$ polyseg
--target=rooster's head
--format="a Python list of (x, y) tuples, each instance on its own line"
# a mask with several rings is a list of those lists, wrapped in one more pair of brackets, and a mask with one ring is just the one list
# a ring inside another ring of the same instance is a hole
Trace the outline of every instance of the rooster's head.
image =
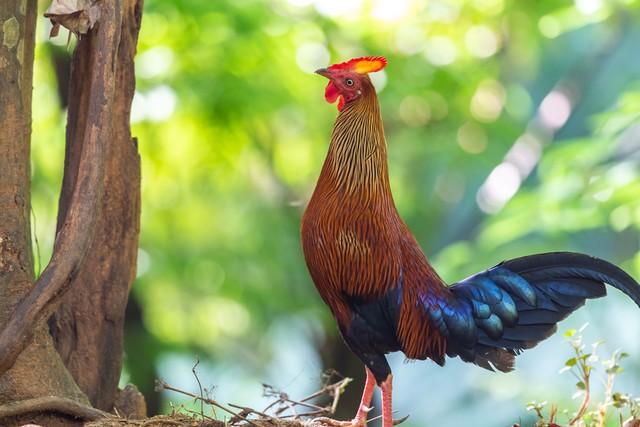
[(376, 56), (365, 57), (355, 58), (348, 61), (317, 70), (316, 73), (326, 77), (330, 80), (325, 90), (325, 98), (327, 102), (332, 103), (339, 99), (338, 108), (341, 111), (345, 104), (353, 101), (363, 94), (370, 86), (369, 80), (367, 74), (373, 72), (380, 71), (386, 66), (387, 62), (384, 57)]

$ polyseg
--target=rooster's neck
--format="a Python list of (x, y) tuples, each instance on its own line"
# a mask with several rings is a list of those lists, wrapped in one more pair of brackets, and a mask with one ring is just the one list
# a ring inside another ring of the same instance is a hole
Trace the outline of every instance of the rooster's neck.
[(388, 173), (386, 144), (380, 110), (375, 90), (368, 80), (362, 95), (354, 101), (347, 104), (339, 114), (336, 120), (327, 157), (319, 180), (324, 184), (350, 194), (365, 193), (374, 193), (378, 196), (390, 195)]

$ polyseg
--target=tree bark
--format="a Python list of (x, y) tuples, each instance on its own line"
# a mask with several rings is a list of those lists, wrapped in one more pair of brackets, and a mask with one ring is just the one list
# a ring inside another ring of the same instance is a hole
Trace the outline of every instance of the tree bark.
[[(88, 396), (93, 406), (109, 412), (113, 407), (122, 365), (124, 314), (130, 288), (135, 277), (140, 217), (140, 161), (135, 140), (130, 135), (130, 109), (135, 87), (134, 58), (142, 10), (142, 0), (123, 0), (120, 4), (119, 44), (115, 61), (114, 79), (118, 86), (112, 100), (109, 141), (105, 141), (106, 161), (102, 185), (105, 190), (98, 207), (94, 236), (81, 265), (70, 285), (75, 291), (65, 296), (60, 307), (49, 322), (57, 350), (82, 391)], [(83, 38), (75, 50), (70, 81), (65, 169), (59, 204), (58, 230), (63, 229), (76, 183), (84, 140), (81, 135), (87, 121), (86, 108), (91, 96), (90, 80), (92, 52), (95, 48), (88, 39)]]
[[(118, 0), (95, 3), (100, 10), (94, 27), (82, 36), (75, 53), (71, 84), (64, 180), (61, 194), (57, 233), (52, 258), (34, 285), (29, 218), (30, 209), (29, 160), (32, 73), (37, 0), (5, 0), (0, 5), (0, 92), (2, 96), (0, 108), (0, 272), (0, 425), (20, 424), (28, 412), (30, 420), (44, 419), (49, 426), (58, 415), (61, 426), (70, 420), (68, 416), (90, 419), (100, 417), (102, 413), (88, 406), (87, 394), (97, 408), (113, 409), (121, 367), (123, 322), (128, 293), (134, 278), (139, 227), (140, 167), (136, 144), (129, 132), (129, 116), (134, 87), (133, 62), (143, 0)], [(55, 312), (50, 333), (46, 320)], [(73, 287), (73, 295), (65, 295)]]
[[(0, 226), (0, 331), (5, 329), (18, 305), (33, 289), (33, 267), (30, 237), (30, 169), (31, 97), (36, 15), (36, 0), (21, 0), (0, 2), (0, 91), (2, 95), (0, 107)], [(27, 401), (43, 396), (54, 395), (84, 403), (86, 399), (77, 387), (61, 362), (50, 337), (43, 325), (38, 325), (30, 333), (36, 340), (25, 340), (25, 351), (17, 357), (9, 370), (0, 374), (0, 406), (9, 402)]]

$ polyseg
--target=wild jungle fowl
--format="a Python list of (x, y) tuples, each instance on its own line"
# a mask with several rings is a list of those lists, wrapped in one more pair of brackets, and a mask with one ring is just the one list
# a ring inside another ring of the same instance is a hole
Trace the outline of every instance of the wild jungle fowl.
[(302, 219), (301, 236), (306, 263), (321, 297), (330, 308), (347, 345), (365, 365), (367, 377), (361, 403), (354, 419), (347, 422), (322, 420), (330, 425), (360, 427), (365, 425), (375, 385), (382, 389), (383, 427), (392, 427), (392, 374), (384, 354), (401, 350), (409, 359), (430, 359), (443, 366), (447, 357), (457, 357), (487, 369), (505, 372), (513, 369), (515, 356), (556, 332), (556, 324), (582, 305), (586, 299), (606, 296), (605, 283), (621, 290), (640, 306), (640, 285), (620, 268), (603, 260), (582, 254), (565, 252), (539, 254), (508, 260), (450, 286), (446, 285), (429, 263), (416, 240), (398, 214), (391, 194), (388, 175), (386, 143), (376, 92), (367, 74), (381, 70), (387, 64), (384, 57), (362, 57), (315, 71), (329, 80), (324, 96), (330, 104), (337, 100), (339, 113), (334, 126), (327, 156), (314, 192)]

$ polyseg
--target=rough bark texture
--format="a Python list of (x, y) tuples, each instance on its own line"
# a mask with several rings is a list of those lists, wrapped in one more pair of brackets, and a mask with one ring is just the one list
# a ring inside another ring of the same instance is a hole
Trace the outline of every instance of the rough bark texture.
[(76, 185), (64, 224), (56, 236), (52, 257), (36, 283), (34, 289), (19, 303), (10, 319), (0, 334), (0, 374), (11, 367), (32, 337), (33, 332), (40, 323), (46, 321), (57, 308), (63, 295), (69, 290), (71, 282), (78, 270), (89, 248), (94, 232), (97, 215), (97, 209), (102, 196), (102, 181), (105, 159), (105, 146), (111, 137), (110, 126), (110, 118), (116, 83), (112, 71), (114, 67), (117, 37), (115, 21), (117, 16), (114, 5), (109, 3), (101, 3), (102, 22), (95, 30), (86, 35), (84, 42), (92, 45), (90, 61), (91, 65), (91, 75), (85, 77), (90, 81), (91, 95), (87, 94), (88, 100), (85, 113), (89, 119), (78, 136), (84, 140), (77, 175)]
[[(61, 306), (49, 322), (56, 346), (65, 364), (94, 407), (109, 411), (113, 408), (122, 366), (124, 313), (130, 288), (135, 277), (140, 215), (140, 162), (135, 141), (131, 138), (129, 122), (131, 105), (135, 84), (133, 64), (142, 9), (142, 0), (123, 0), (120, 5), (119, 41), (115, 65), (115, 79), (118, 87), (111, 101), (113, 105), (109, 122), (110, 138), (105, 141), (106, 159), (103, 181), (104, 194), (98, 206), (94, 237), (89, 246), (88, 252), (70, 286), (75, 290), (66, 295)], [(79, 44), (74, 55), (70, 83), (65, 170), (59, 206), (58, 231), (64, 226), (75, 187), (84, 140), (81, 136), (87, 121), (87, 106), (92, 95), (90, 81), (92, 51), (94, 47), (88, 39), (83, 39)]]
[[(121, 364), (123, 315), (130, 286), (134, 278), (139, 220), (139, 162), (136, 146), (130, 135), (128, 121), (133, 89), (133, 58), (140, 22), (141, 0), (119, 0), (99, 2), (100, 20), (81, 40), (75, 54), (68, 124), (64, 183), (60, 203), (59, 223), (52, 258), (35, 284), (30, 242), (29, 155), (32, 74), (37, 0), (3, 0), (0, 4), (0, 189), (0, 426), (23, 425), (27, 420), (46, 425), (68, 425), (71, 418), (94, 419), (102, 414), (87, 405), (89, 401), (73, 379), (72, 373), (97, 407), (113, 408)], [(64, 360), (56, 350), (46, 321), (58, 308), (72, 286), (75, 294), (65, 300), (65, 309), (58, 311), (52, 324), (57, 346)]]
[(0, 327), (4, 327), (17, 303), (31, 288), (33, 280), (30, 235), (30, 197), (29, 174), (31, 107), (31, 91), (21, 89), (32, 85), (32, 67), (35, 9), (32, 0), (29, 10), (20, 10), (19, 2), (0, 2), (0, 92), (2, 96), (0, 110), (0, 185)]
[[(32, 0), (0, 1), (0, 95), (0, 190), (0, 331), (6, 327), (20, 301), (33, 290), (33, 269), (30, 240), (30, 206), (29, 165), (31, 122), (31, 96), (36, 14), (36, 1)], [(86, 401), (66, 370), (53, 346), (51, 338), (43, 326), (39, 325), (31, 330), (30, 336), (35, 336), (36, 340), (24, 340), (25, 351), (12, 363), (11, 369), (0, 374), (0, 406), (8, 402), (23, 401), (47, 395), (55, 395), (79, 401)]]

